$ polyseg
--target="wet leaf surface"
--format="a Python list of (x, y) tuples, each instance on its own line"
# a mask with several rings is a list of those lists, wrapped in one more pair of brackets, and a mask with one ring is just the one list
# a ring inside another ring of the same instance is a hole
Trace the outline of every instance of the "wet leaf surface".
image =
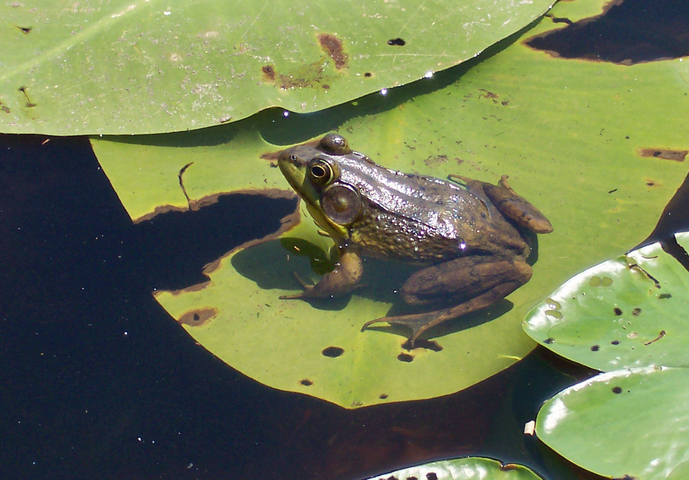
[(423, 465), (406, 468), (380, 476), (370, 477), (370, 480), (408, 479), (451, 480), (536, 480), (542, 478), (531, 470), (521, 465), (511, 464), (504, 464), (492, 459), (476, 457), (465, 458), (433, 462)]
[(689, 441), (685, 433), (689, 425), (689, 409), (686, 401), (689, 372), (686, 368), (647, 367), (619, 370), (600, 375), (565, 390), (546, 402), (538, 415), (536, 429), (539, 439), (570, 461), (586, 469), (609, 478), (672, 479), (684, 478), (689, 460)]
[(409, 1), (350, 4), (345, 8), (337, 1), (270, 2), (205, 0), (167, 4), (156, 1), (117, 0), (103, 3), (76, 3), (70, 5), (43, 0), (31, 3), (9, 2), (0, 7), (0, 16), (5, 20), (0, 30), (0, 42), (5, 47), (0, 82), (0, 130), (7, 133), (42, 133), (56, 135), (95, 134), (136, 134), (190, 130), (236, 121), (272, 106), (282, 106), (293, 111), (310, 112), (342, 103), (378, 90), (410, 82), (462, 62), (532, 22), (550, 7), (552, 0), (522, 2), (446, 1), (420, 2)]
[[(686, 308), (689, 291), (689, 272), (677, 259), (664, 251), (661, 243), (655, 243), (590, 268), (569, 280), (527, 315), (524, 328), (527, 334), (547, 348), (571, 360), (602, 371), (644, 366), (689, 366)], [(680, 233), (676, 235), (677, 243), (686, 249), (689, 245), (689, 233)]]

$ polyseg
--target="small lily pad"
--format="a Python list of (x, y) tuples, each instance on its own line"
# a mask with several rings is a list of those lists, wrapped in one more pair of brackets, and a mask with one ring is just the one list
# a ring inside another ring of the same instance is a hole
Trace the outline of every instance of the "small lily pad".
[(611, 478), (636, 478), (646, 480), (673, 478), (684, 478), (689, 460), (689, 405), (687, 399), (689, 380), (689, 370), (684, 368), (646, 367), (620, 370), (602, 374), (562, 391), (545, 403), (537, 417), (536, 430), (539, 439), (568, 460), (594, 473)]
[[(660, 243), (654, 243), (595, 266), (573, 277), (531, 311), (526, 317), (524, 329), (537, 342), (560, 355), (574, 361), (602, 371), (609, 371), (627, 367), (652, 366), (689, 366), (689, 324), (686, 313), (689, 300), (689, 273), (679, 261), (663, 250)], [(677, 243), (685, 247), (689, 246), (689, 232), (676, 234)]]
[(539, 480), (543, 478), (526, 467), (516, 464), (505, 464), (492, 459), (477, 457), (464, 458), (432, 462), (425, 464), (406, 468), (370, 478), (369, 480), (408, 479), (462, 480)]

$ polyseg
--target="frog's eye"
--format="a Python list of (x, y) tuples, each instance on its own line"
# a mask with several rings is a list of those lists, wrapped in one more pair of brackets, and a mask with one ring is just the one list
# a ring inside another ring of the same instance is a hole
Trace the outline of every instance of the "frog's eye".
[(309, 165), (309, 174), (313, 182), (317, 184), (322, 186), (328, 184), (333, 178), (333, 170), (330, 164), (324, 160), (319, 158), (315, 158)]

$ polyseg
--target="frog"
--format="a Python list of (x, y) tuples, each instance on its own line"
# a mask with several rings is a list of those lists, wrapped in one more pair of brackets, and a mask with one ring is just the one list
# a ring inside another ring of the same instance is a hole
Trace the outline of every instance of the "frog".
[(424, 332), (446, 321), (484, 309), (498, 302), (529, 281), (532, 275), (532, 266), (527, 262), (537, 235), (554, 231), (550, 221), (535, 207), (511, 188), (506, 174), (495, 184), (456, 175), (444, 179), (393, 170), (378, 164), (365, 154), (352, 150), (344, 136), (330, 132), (316, 142), (298, 145), (282, 151), (278, 157), (278, 165), (287, 182), (304, 202), (309, 213), (322, 234), (330, 237), (335, 243), (339, 257), (334, 269), (311, 286), (295, 275), (302, 287), (301, 292), (279, 298), (308, 300), (352, 294), (361, 284), (365, 257), (408, 263), (416, 267), (397, 292), (412, 312), (399, 315), (390, 315), (368, 321), (362, 325), (362, 332), (374, 325), (383, 323), (405, 327), (411, 331), (408, 340), (412, 348)]

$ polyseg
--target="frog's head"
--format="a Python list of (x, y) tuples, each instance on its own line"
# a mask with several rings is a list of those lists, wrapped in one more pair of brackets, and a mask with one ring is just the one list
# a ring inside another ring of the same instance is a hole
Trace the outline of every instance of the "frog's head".
[(357, 189), (341, 182), (340, 159), (353, 153), (343, 136), (335, 134), (328, 134), (320, 140), (316, 146), (306, 144), (293, 147), (280, 153), (278, 163), (281, 171), (292, 187), (306, 203), (309, 211), (317, 224), (335, 238), (346, 238), (348, 226), (359, 217), (361, 210), (361, 199)]

